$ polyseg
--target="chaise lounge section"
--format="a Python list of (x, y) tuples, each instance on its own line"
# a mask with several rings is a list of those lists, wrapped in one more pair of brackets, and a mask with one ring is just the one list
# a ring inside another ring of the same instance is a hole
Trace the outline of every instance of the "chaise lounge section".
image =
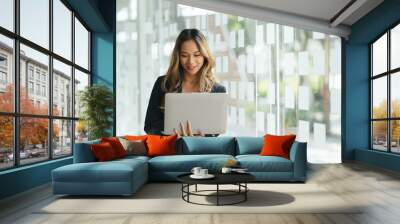
[(181, 174), (190, 172), (193, 167), (199, 166), (208, 169), (212, 172), (217, 172), (231, 160), (236, 160), (241, 167), (246, 169), (256, 177), (256, 181), (267, 182), (283, 181), (288, 182), (302, 182), (306, 181), (307, 155), (307, 143), (296, 142), (291, 146), (290, 159), (274, 156), (264, 156), (258, 155), (263, 145), (263, 137), (184, 137), (176, 143), (177, 155), (159, 156), (153, 158), (145, 156), (128, 156), (121, 159), (104, 162), (97, 162), (91, 150), (91, 144), (96, 144), (100, 141), (93, 141), (75, 144), (74, 163), (69, 165), (58, 168), (52, 171), (53, 183), (53, 194), (82, 195), (133, 195), (145, 182), (176, 181), (176, 177)]
[(90, 141), (92, 142), (80, 143), (75, 144), (74, 159), (74, 163), (53, 170), (52, 177), (53, 193), (56, 194), (79, 195), (132, 195), (143, 185), (148, 181), (148, 163), (149, 157), (143, 156), (128, 156), (124, 158), (116, 160), (104, 162), (97, 162), (90, 148), (91, 144), (96, 144), (101, 141)]

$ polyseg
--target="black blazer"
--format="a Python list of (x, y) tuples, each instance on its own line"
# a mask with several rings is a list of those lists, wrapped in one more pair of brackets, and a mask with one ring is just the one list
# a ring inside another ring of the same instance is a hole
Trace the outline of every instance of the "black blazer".
[[(144, 129), (147, 134), (152, 134), (161, 135), (164, 128), (164, 112), (163, 103), (166, 92), (163, 91), (161, 87), (162, 82), (165, 75), (158, 77), (155, 83), (152, 90), (147, 110), (146, 114), (145, 123)], [(226, 89), (223, 85), (216, 83), (213, 87), (211, 91), (213, 93), (225, 93)]]

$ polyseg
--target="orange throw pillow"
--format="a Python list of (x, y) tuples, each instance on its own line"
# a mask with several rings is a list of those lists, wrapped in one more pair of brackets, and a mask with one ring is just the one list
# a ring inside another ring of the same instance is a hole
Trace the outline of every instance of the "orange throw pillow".
[(283, 157), (289, 159), (290, 157), (290, 149), (294, 141), (295, 141), (296, 135), (292, 135), (278, 136), (266, 134), (264, 137), (264, 142), (263, 147), (260, 153), (260, 155), (265, 156), (278, 156)]
[(126, 152), (123, 146), (119, 140), (118, 138), (114, 137), (103, 137), (101, 140), (101, 142), (106, 142), (110, 143), (110, 144), (114, 150), (115, 154), (117, 157), (118, 158), (124, 157), (126, 156)]
[(96, 159), (96, 160), (101, 162), (103, 161), (107, 161), (112, 160), (117, 158), (117, 157), (113, 148), (111, 144), (107, 142), (102, 142), (104, 143), (94, 144), (91, 145), (91, 149)]
[(177, 135), (166, 136), (154, 135), (148, 135), (146, 142), (147, 142), (148, 152), (148, 156), (155, 157), (153, 156), (170, 155), (175, 155), (176, 151), (175, 142), (177, 138)]
[(141, 141), (146, 142), (146, 140), (148, 136), (148, 135), (135, 136), (129, 135), (125, 135), (127, 136), (124, 136), (125, 139), (131, 141), (136, 141), (140, 140)]

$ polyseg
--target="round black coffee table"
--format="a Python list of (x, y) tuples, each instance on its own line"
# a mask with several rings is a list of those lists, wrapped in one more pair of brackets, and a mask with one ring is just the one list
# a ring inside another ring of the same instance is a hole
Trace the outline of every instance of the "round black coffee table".
[[(182, 199), (187, 202), (190, 203), (202, 205), (217, 205), (217, 206), (238, 204), (247, 200), (247, 193), (249, 190), (246, 184), (255, 180), (255, 178), (253, 175), (246, 173), (231, 173), (225, 174), (219, 173), (213, 174), (215, 177), (211, 179), (194, 179), (190, 177), (191, 173), (186, 174), (178, 175), (177, 180), (183, 184), (181, 189), (182, 193)], [(190, 200), (190, 196), (216, 197), (216, 204), (207, 204), (197, 203)], [(239, 200), (229, 203), (220, 203), (221, 197), (229, 197), (232, 196), (241, 196)], [(216, 185), (216, 190), (198, 190), (196, 185)], [(220, 189), (220, 185), (234, 185), (238, 186), (237, 190), (226, 190)], [(195, 185), (195, 191), (190, 191), (190, 186)], [(215, 192), (215, 194), (206, 194), (204, 193)]]

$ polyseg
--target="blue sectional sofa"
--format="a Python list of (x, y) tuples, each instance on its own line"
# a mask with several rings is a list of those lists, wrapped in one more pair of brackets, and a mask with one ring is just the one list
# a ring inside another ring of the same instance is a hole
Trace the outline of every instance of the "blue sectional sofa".
[(217, 172), (231, 159), (237, 160), (238, 164), (243, 168), (247, 168), (249, 172), (255, 176), (257, 181), (264, 182), (277, 181), (302, 182), (306, 181), (307, 157), (307, 147), (306, 143), (295, 142), (292, 146), (289, 159), (273, 156), (258, 156), (263, 145), (263, 137), (183, 137), (177, 143), (177, 155), (152, 157), (140, 156), (128, 156), (121, 159), (105, 162), (96, 162), (90, 148), (91, 144), (99, 143), (99, 141), (93, 141), (75, 144), (74, 163), (56, 169), (52, 171), (53, 194), (84, 195), (132, 195), (143, 185), (149, 181), (157, 182), (162, 181), (175, 181), (178, 175), (189, 172), (194, 167), (199, 166), (208, 169), (212, 172)]

